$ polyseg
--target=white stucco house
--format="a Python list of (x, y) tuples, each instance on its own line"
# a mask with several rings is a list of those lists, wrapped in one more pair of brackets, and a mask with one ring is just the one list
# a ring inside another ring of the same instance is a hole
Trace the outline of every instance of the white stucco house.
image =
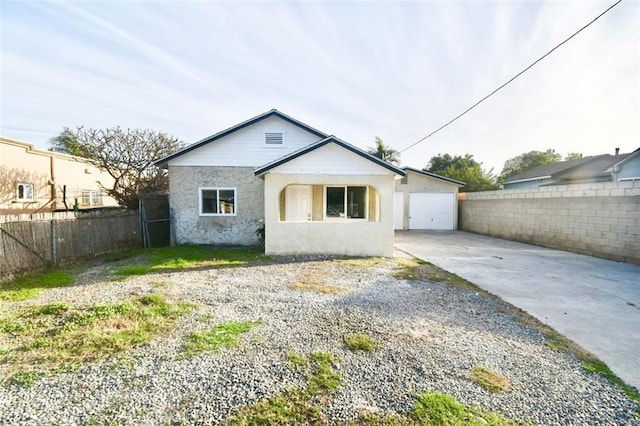
[(156, 162), (159, 166), (168, 168), (170, 185), (170, 204), (172, 223), (172, 241), (176, 244), (256, 244), (259, 240), (256, 231), (265, 225), (265, 253), (274, 255), (295, 254), (327, 254), (373, 256), (392, 256), (394, 236), (394, 195), (396, 182), (406, 175), (405, 171), (335, 137), (320, 131), (274, 109), (208, 137)]

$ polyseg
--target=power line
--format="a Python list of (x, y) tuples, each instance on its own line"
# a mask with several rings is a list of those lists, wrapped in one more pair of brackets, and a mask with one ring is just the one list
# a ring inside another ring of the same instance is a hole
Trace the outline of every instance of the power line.
[(592, 24), (620, 3), (623, 1), (619, 0), (609, 7), (584, 26), (567, 38), (532, 63), (513, 77), (494, 90), (461, 113), (446, 123), (422, 138), (405, 148), (399, 151), (401, 153), (417, 145), (438, 132), (451, 124), (469, 112), (481, 103), (493, 95), (530, 69), (560, 47), (566, 43)]

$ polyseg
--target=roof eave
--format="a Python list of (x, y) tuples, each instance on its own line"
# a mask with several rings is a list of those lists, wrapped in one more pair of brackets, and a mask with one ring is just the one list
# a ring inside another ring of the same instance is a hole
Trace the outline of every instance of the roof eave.
[(266, 164), (255, 169), (254, 172), (255, 176), (261, 177), (262, 176), (271, 170), (296, 158), (300, 157), (306, 154), (330, 143), (334, 143), (354, 153), (387, 169), (400, 176), (405, 176), (406, 172), (402, 169), (363, 151), (332, 135), (321, 140), (302, 149), (289, 154), (274, 161)]

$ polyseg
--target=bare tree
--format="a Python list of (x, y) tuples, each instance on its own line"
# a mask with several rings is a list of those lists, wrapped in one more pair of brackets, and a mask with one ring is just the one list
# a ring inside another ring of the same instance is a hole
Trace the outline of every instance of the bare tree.
[(168, 177), (166, 171), (155, 166), (152, 161), (168, 155), (184, 147), (184, 142), (165, 133), (150, 130), (132, 129), (123, 130), (119, 127), (103, 129), (87, 129), (79, 126), (76, 130), (65, 128), (59, 137), (54, 138), (58, 148), (87, 158), (114, 178), (114, 183), (112, 187), (106, 187), (100, 182), (103, 189), (121, 205), (130, 208), (137, 208), (139, 199), (142, 194), (168, 190)]

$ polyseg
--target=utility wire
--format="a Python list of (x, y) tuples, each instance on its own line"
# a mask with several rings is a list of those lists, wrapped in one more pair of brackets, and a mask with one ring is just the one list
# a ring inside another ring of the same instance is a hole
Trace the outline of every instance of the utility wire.
[(469, 112), (481, 103), (493, 95), (530, 69), (560, 47), (566, 43), (592, 24), (620, 3), (623, 1), (619, 0), (609, 7), (591, 21), (567, 38), (546, 53), (506, 82), (481, 99), (451, 120), (417, 141), (405, 148), (399, 151), (401, 153), (417, 145), (438, 132), (451, 124)]

